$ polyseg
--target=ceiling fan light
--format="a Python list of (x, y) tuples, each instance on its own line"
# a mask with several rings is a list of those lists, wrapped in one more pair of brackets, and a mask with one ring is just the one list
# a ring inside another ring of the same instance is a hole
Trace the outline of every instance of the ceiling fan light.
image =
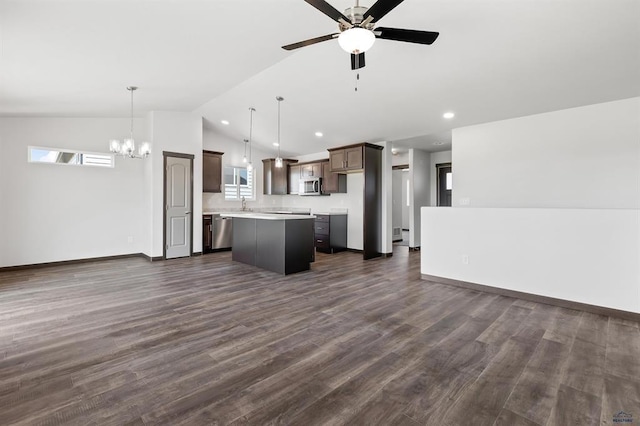
[(376, 37), (372, 31), (359, 27), (355, 27), (344, 31), (338, 36), (338, 42), (342, 49), (349, 53), (356, 54), (365, 52), (373, 46)]

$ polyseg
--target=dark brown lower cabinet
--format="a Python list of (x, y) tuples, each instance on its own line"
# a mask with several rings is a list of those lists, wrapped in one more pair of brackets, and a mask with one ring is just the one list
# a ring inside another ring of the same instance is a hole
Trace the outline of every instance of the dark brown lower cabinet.
[(212, 215), (203, 215), (203, 253), (212, 252)]
[(325, 253), (332, 253), (347, 249), (347, 214), (317, 214), (314, 225), (314, 238), (316, 250)]

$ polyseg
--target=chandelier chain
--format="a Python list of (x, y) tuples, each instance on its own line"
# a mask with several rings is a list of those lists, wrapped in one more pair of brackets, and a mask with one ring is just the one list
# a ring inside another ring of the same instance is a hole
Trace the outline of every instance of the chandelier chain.
[(281, 122), (280, 116), (281, 118), (280, 109), (280, 105), (284, 98), (280, 96), (277, 96), (276, 98), (278, 102), (278, 125), (277, 129), (278, 133), (277, 132), (278, 142), (278, 158), (280, 158), (280, 141), (281, 131), (280, 124), (281, 126), (280, 120)]

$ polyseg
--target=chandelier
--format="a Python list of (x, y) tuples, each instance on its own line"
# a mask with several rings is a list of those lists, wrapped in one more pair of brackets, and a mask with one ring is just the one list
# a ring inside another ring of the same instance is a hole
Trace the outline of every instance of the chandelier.
[(139, 88), (135, 86), (129, 86), (126, 88), (131, 94), (130, 136), (131, 137), (125, 139), (121, 142), (113, 138), (110, 142), (110, 152), (130, 158), (145, 158), (151, 154), (149, 142), (142, 142), (137, 154), (135, 148), (135, 142), (133, 136), (133, 92)]

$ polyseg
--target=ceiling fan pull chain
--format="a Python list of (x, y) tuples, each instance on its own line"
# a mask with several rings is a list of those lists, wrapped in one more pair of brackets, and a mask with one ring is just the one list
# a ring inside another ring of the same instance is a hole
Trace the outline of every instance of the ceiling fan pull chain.
[(358, 89), (359, 73), (358, 74), (357, 72), (356, 77), (355, 90), (357, 93)]

